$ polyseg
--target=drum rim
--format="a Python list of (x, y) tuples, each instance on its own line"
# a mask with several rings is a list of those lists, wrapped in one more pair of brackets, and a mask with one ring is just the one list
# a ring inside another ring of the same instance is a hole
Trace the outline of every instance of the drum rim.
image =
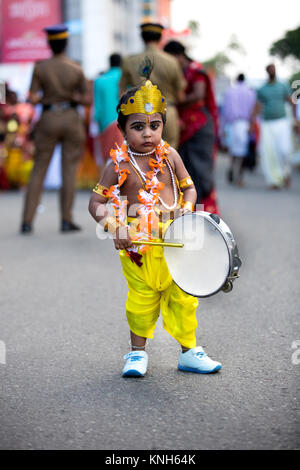
[[(193, 214), (197, 216), (201, 215), (214, 225), (218, 230), (222, 236), (224, 240), (227, 250), (229, 257), (229, 266), (227, 275), (223, 284), (216, 290), (212, 293), (205, 295), (196, 295), (189, 292), (183, 289), (176, 282), (172, 277), (172, 279), (175, 284), (184, 292), (187, 294), (197, 298), (207, 298), (212, 296), (220, 292), (228, 279), (230, 275), (232, 266), (232, 256), (229, 247), (229, 245), (223, 232), (216, 222), (210, 217), (209, 216), (210, 212), (200, 211), (203, 213), (191, 212), (193, 213), (183, 214), (181, 217), (187, 216)], [(164, 238), (168, 230), (171, 226), (178, 218), (176, 218), (169, 224), (164, 235)], [(164, 247), (163, 250), (164, 252)]]

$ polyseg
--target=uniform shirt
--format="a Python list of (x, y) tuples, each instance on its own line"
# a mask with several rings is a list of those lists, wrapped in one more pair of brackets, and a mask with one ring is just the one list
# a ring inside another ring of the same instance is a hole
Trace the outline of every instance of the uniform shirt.
[(42, 90), (41, 103), (46, 105), (66, 101), (72, 101), (72, 96), (74, 92), (78, 92), (84, 94), (87, 92), (87, 83), (80, 65), (73, 61), (63, 54), (61, 55), (56, 55), (49, 59), (41, 61), (36, 63), (34, 68), (30, 90), (31, 93), (37, 93)]
[(266, 120), (278, 119), (282, 118), (286, 116), (286, 110), (285, 108), (286, 98), (289, 97), (291, 93), (289, 87), (285, 84), (276, 80), (273, 82), (268, 82), (259, 89), (257, 93), (257, 97), (259, 101), (263, 104), (263, 119)]
[(119, 82), (121, 75), (121, 69), (118, 67), (112, 67), (111, 69), (97, 78), (94, 83), (94, 97), (95, 115), (95, 119), (99, 126), (99, 130), (102, 132), (113, 122), (117, 119), (117, 113), (116, 109), (119, 101)]
[(150, 78), (152, 83), (157, 86), (169, 105), (177, 103), (177, 99), (178, 93), (185, 88), (185, 82), (183, 73), (176, 59), (169, 54), (152, 45), (147, 45), (144, 52), (128, 57), (123, 60), (122, 74), (120, 82), (120, 89), (125, 90), (128, 88), (142, 85), (145, 81), (145, 79), (139, 75), (138, 69), (143, 59), (148, 56), (151, 61), (154, 65)]

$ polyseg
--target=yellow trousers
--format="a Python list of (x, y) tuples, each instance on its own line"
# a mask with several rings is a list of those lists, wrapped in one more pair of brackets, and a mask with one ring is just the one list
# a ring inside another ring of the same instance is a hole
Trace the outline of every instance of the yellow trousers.
[(142, 260), (143, 265), (140, 267), (132, 262), (130, 258), (126, 255), (124, 250), (120, 251), (120, 257), (124, 273), (129, 290), (126, 305), (126, 314), (130, 330), (138, 336), (149, 338), (153, 338), (156, 323), (161, 311), (162, 315), (164, 329), (183, 346), (189, 348), (194, 348), (196, 344), (195, 331), (197, 327), (196, 311), (198, 304), (198, 300), (194, 297), (185, 293), (174, 283), (169, 272), (163, 253), (163, 248), (159, 246), (153, 246), (143, 255)]

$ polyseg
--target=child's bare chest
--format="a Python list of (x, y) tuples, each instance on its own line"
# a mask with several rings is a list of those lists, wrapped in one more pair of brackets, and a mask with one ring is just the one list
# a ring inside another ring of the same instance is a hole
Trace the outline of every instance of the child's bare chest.
[[(127, 162), (121, 162), (120, 169), (125, 169), (130, 172), (127, 176), (125, 183), (121, 187), (121, 196), (126, 196), (130, 205), (139, 203), (138, 197), (139, 191), (141, 188), (145, 189), (145, 178), (148, 179), (146, 175), (151, 169), (147, 160), (143, 158), (136, 160), (137, 165)], [(168, 165), (165, 165), (162, 170), (157, 173), (157, 180), (165, 185), (160, 191), (161, 198), (169, 205), (173, 204), (174, 200), (174, 189), (177, 189), (174, 171), (171, 163), (170, 162), (171, 171)]]

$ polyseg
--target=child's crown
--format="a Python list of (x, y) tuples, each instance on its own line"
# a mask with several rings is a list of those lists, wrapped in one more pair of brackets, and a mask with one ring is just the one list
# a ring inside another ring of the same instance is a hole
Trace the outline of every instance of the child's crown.
[(157, 86), (152, 84), (150, 80), (147, 80), (145, 84), (131, 97), (128, 100), (127, 104), (122, 104), (120, 109), (123, 115), (128, 115), (137, 113), (141, 113), (145, 114), (150, 115), (157, 113), (166, 113), (166, 99), (161, 93)]

